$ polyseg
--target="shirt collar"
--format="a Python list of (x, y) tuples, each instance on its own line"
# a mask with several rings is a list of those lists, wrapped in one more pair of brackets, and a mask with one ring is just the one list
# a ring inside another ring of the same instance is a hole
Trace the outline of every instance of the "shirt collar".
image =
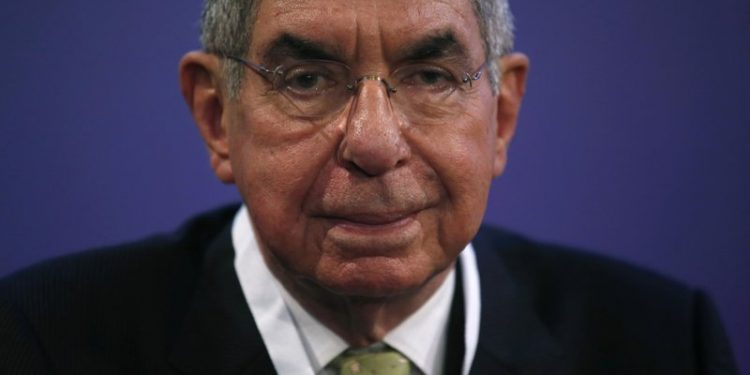
[(385, 336), (384, 342), (408, 357), (424, 374), (441, 374), (447, 339), (447, 330), (451, 304), (455, 285), (455, 270), (451, 270), (447, 278), (425, 304)]

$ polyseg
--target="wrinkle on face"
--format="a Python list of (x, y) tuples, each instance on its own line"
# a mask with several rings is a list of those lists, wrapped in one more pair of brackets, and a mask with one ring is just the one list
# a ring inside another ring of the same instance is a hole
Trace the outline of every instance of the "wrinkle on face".
[[(272, 97), (257, 95), (256, 78), (247, 82), (231, 126), (230, 151), (237, 184), (250, 212), (267, 265), (299, 301), (350, 341), (379, 336), (428, 297), (477, 230), (485, 208), (492, 171), (494, 148), (494, 99), (485, 78), (476, 82), (461, 105), (431, 108), (426, 119), (411, 118), (394, 103), (400, 93), (389, 95), (381, 81), (363, 80), (352, 99), (338, 114), (316, 121), (288, 116), (272, 104)], [(349, 65), (356, 75), (374, 74), (387, 79), (392, 70), (413, 57), (415, 48), (425, 59), (465, 59), (467, 65), (480, 65), (484, 54), (473, 8), (468, 0), (352, 1), (316, 0), (278, 1), (261, 1), (251, 48), (251, 59), (262, 57), (285, 35), (305, 38), (305, 46), (320, 44), (336, 59)], [(356, 218), (369, 216), (377, 218), (405, 215), (414, 218), (399, 231), (375, 228), (372, 236)], [(347, 306), (343, 311), (332, 311), (331, 306)]]

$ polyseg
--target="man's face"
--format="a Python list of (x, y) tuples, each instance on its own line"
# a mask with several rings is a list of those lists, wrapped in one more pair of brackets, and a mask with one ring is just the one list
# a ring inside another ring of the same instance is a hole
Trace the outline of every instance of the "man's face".
[[(339, 295), (364, 296), (390, 296), (418, 289), (435, 275), (451, 266), (461, 250), (474, 236), (482, 219), (492, 178), (501, 171), (505, 152), (498, 150), (497, 101), (485, 76), (474, 84), (474, 88), (466, 92), (463, 106), (446, 114), (443, 122), (428, 124), (405, 115), (393, 105), (383, 84), (374, 80), (362, 81), (355, 96), (340, 113), (319, 122), (292, 117), (279, 108), (280, 97), (262, 77), (247, 70), (239, 99), (225, 102), (222, 123), (226, 130), (232, 177), (248, 206), (265, 259), (293, 280), (316, 285)], [(467, 62), (466, 69), (475, 69), (485, 61), (478, 23), (469, 0), (351, 1), (317, 0), (263, 1), (259, 7), (248, 59), (275, 67), (271, 51), (280, 49), (299, 56), (318, 57), (321, 52), (351, 67), (356, 76), (375, 74), (386, 78), (414, 50), (438, 37), (456, 42), (441, 59)]]

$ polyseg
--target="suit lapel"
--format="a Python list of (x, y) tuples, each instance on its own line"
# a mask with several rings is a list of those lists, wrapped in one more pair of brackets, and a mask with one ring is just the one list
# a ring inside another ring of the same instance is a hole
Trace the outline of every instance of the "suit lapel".
[(542, 322), (532, 305), (530, 298), (517, 283), (504, 265), (498, 251), (501, 246), (496, 239), (486, 240), (479, 235), (473, 244), (476, 249), (481, 287), (481, 317), (479, 341), (471, 374), (516, 374), (520, 375), (545, 374), (556, 374), (561, 372), (562, 366), (561, 348)]
[(451, 304), (447, 335), (447, 345), (444, 362), (443, 371), (444, 375), (459, 375), (462, 371), (465, 352), (465, 321), (462, 272), (462, 268), (460, 259), (456, 262), (455, 269), (455, 285), (453, 299)]
[(246, 302), (233, 265), (234, 253), (231, 238), (231, 225), (228, 225), (210, 246), (205, 255), (204, 265), (193, 300), (173, 347), (169, 361), (178, 369), (186, 374), (242, 374), (275, 373), (273, 366)]

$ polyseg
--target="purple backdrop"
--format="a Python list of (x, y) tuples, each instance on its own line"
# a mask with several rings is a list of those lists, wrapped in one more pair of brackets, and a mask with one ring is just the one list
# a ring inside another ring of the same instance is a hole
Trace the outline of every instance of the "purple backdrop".
[[(750, 275), (750, 167), (750, 3), (744, 0), (674, 0), (648, 1), (518, 0), (511, 3), (517, 16), (518, 36), (517, 49), (528, 53), (533, 61), (528, 93), (506, 174), (496, 182), (486, 219), (542, 239), (582, 246), (637, 263), (707, 289), (717, 300), (743, 372), (750, 373)], [(46, 257), (134, 238), (156, 231), (170, 230), (191, 214), (238, 198), (232, 187), (221, 186), (210, 171), (203, 146), (178, 93), (176, 67), (181, 54), (197, 47), (197, 22), (201, 2), (132, 0), (125, 2), (28, 0), (8, 2), (0, 14), (1, 75), (0, 88), (0, 175), (2, 190), (0, 196), (0, 275)]]

